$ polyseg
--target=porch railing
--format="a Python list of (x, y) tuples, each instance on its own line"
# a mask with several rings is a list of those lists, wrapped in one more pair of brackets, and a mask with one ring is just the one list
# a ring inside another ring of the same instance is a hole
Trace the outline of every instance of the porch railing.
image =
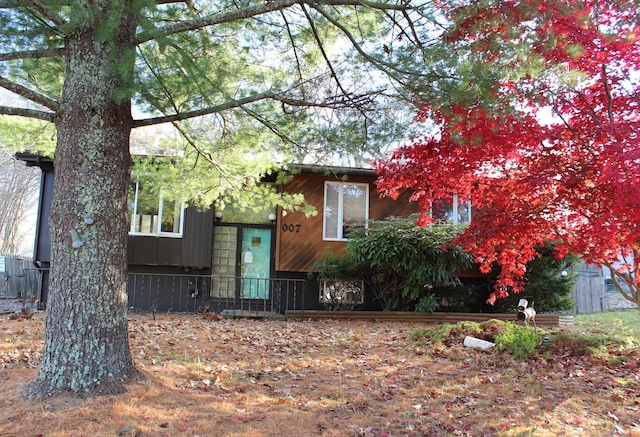
[(143, 273), (129, 273), (128, 282), (129, 307), (135, 309), (151, 310), (163, 312), (167, 311), (186, 312), (202, 312), (207, 311), (220, 313), (225, 310), (247, 312), (285, 314), (287, 310), (304, 309), (304, 293), (307, 282), (303, 279), (223, 277), (219, 276), (202, 275)]

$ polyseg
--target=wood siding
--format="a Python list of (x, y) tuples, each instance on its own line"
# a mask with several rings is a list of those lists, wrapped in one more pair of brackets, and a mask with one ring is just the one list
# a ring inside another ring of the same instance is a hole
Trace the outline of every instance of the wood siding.
[(318, 215), (311, 217), (305, 217), (304, 213), (278, 210), (276, 242), (276, 271), (305, 272), (309, 271), (315, 262), (321, 259), (326, 250), (331, 250), (336, 257), (344, 253), (345, 241), (326, 241), (323, 238), (324, 181), (365, 183), (369, 184), (369, 218), (379, 220), (391, 216), (405, 216), (418, 211), (417, 206), (408, 202), (408, 196), (402, 196), (397, 200), (381, 197), (375, 190), (375, 173), (372, 171), (370, 176), (360, 175), (346, 178), (340, 175), (332, 176), (317, 174), (298, 174), (287, 184), (280, 189), (290, 193), (302, 193), (308, 203), (316, 208)]
[(578, 275), (573, 290), (574, 300), (576, 304), (575, 311), (579, 314), (598, 312), (607, 310), (607, 302), (602, 269), (600, 266), (586, 264), (582, 263), (577, 269)]

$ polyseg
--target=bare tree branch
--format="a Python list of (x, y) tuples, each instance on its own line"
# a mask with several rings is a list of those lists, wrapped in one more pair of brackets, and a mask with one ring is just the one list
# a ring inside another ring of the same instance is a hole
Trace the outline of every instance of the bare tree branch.
[(50, 122), (53, 122), (56, 114), (52, 112), (41, 111), (32, 109), (14, 107), (0, 106), (0, 114), (4, 115), (19, 116), (38, 119)]
[(35, 205), (37, 198), (39, 170), (27, 167), (20, 163), (10, 154), (4, 150), (0, 150), (0, 253), (19, 253), (25, 236), (21, 229), (21, 223), (27, 219), (28, 211)]
[(281, 16), (282, 16), (290, 43), (296, 60), (296, 67), (298, 79), (301, 83), (303, 80), (303, 75), (301, 69), (301, 63), (300, 58), (298, 52), (298, 47), (295, 40), (294, 36), (293, 36), (291, 27), (288, 19), (284, 11), (280, 11)]
[(28, 51), (18, 51), (7, 53), (0, 53), (0, 61), (6, 61), (20, 59), (39, 59), (64, 55), (64, 48), (50, 48), (52, 49), (47, 49)]
[(57, 112), (59, 108), (58, 102), (46, 96), (14, 82), (0, 76), (0, 86), (33, 102), (41, 105), (55, 112)]
[(134, 120), (133, 125), (134, 128), (138, 127), (154, 125), (166, 123), (172, 123), (176, 121), (184, 120), (201, 116), (218, 113), (234, 108), (240, 107), (246, 104), (266, 99), (270, 93), (264, 93), (238, 100), (231, 100), (222, 104), (205, 108), (199, 110), (191, 111), (158, 117), (144, 119)]
[(251, 117), (256, 120), (268, 129), (275, 135), (281, 139), (286, 143), (294, 144), (297, 148), (301, 148), (302, 146), (298, 141), (282, 132), (275, 123), (272, 122), (257, 112), (252, 110), (249, 108), (243, 107), (242, 110)]
[[(337, 86), (344, 96), (348, 95), (347, 91), (343, 87), (341, 82), (338, 76), (333, 67), (332, 63), (327, 54), (321, 39), (317, 32), (314, 21), (308, 11), (306, 6), (303, 4), (301, 7), (308, 22), (313, 35), (317, 45), (323, 57), (326, 64), (329, 69), (331, 76), (335, 81)], [(364, 115), (363, 111), (360, 112)]]
[(38, 13), (58, 26), (61, 26), (66, 24), (65, 20), (61, 17), (56, 14), (52, 11), (44, 4), (38, 0), (26, 0), (25, 2), (29, 5), (33, 7)]
[(336, 27), (348, 38), (352, 45), (359, 54), (369, 62), (388, 74), (401, 84), (406, 85), (406, 81), (404, 81), (397, 75), (400, 74), (416, 76), (418, 73), (411, 71), (405, 71), (400, 69), (395, 65), (373, 57), (366, 53), (351, 32), (334, 17), (323, 9), (322, 7), (326, 3), (321, 4), (309, 1), (308, 4), (323, 16)]
[[(192, 20), (182, 21), (174, 24), (159, 28), (154, 31), (143, 31), (138, 36), (138, 43), (143, 43), (154, 39), (160, 36), (165, 36), (199, 29), (211, 26), (253, 17), (288, 8), (296, 4), (304, 4), (308, 3), (315, 9), (314, 3), (303, 0), (274, 0), (228, 12), (219, 13)], [(401, 10), (412, 9), (406, 4), (395, 4), (382, 3), (365, 0), (326, 0), (321, 4), (329, 6), (362, 6), (382, 10)]]
[(357, 95), (335, 96), (320, 102), (311, 102), (304, 100), (283, 97), (283, 95), (269, 91), (239, 99), (232, 99), (222, 104), (197, 110), (158, 117), (144, 119), (134, 120), (133, 124), (133, 128), (174, 122), (211, 114), (220, 113), (235, 108), (240, 108), (248, 104), (263, 100), (273, 100), (289, 106), (302, 107), (330, 108), (334, 109), (341, 108), (353, 108), (355, 105), (362, 108), (371, 101), (369, 94)]
[(173, 4), (184, 3), (189, 6), (193, 5), (191, 0), (156, 0), (156, 4), (158, 5), (169, 4)]

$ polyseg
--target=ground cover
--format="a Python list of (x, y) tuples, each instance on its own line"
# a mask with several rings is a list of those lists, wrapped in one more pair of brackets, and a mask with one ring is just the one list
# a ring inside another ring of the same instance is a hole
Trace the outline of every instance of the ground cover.
[(226, 320), (200, 315), (166, 314), (130, 314), (130, 340), (134, 361), (146, 377), (128, 387), (127, 393), (84, 399), (70, 397), (24, 400), (19, 393), (37, 371), (43, 341), (44, 319), (40, 312), (31, 318), (0, 318), (0, 436), (315, 436), (579, 436), (640, 435), (640, 332), (638, 325), (624, 321), (640, 319), (636, 310), (589, 318), (577, 318), (574, 327), (544, 332), (548, 344), (527, 359), (516, 359), (507, 351), (469, 349), (462, 346), (464, 335), (491, 336), (491, 327), (478, 333), (473, 326), (458, 325), (438, 339), (422, 324), (360, 321), (272, 321)]

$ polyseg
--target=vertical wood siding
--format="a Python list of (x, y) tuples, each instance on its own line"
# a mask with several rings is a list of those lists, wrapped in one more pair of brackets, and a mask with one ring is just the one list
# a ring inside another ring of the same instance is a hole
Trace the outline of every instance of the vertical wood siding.
[[(326, 250), (331, 250), (336, 257), (344, 252), (345, 242), (339, 241), (323, 241), (324, 181), (345, 182), (347, 179), (337, 176), (331, 176), (315, 174), (298, 174), (280, 190), (292, 193), (302, 193), (308, 203), (314, 206), (318, 212), (317, 216), (307, 217), (301, 212), (278, 211), (276, 242), (276, 271), (305, 272), (309, 271), (315, 262), (321, 259)], [(405, 216), (418, 211), (416, 205), (408, 203), (408, 195), (401, 196), (397, 201), (387, 198), (382, 198), (375, 190), (375, 175), (372, 171), (371, 177), (361, 176), (348, 178), (348, 182), (369, 183), (369, 218), (379, 220), (391, 216)]]

